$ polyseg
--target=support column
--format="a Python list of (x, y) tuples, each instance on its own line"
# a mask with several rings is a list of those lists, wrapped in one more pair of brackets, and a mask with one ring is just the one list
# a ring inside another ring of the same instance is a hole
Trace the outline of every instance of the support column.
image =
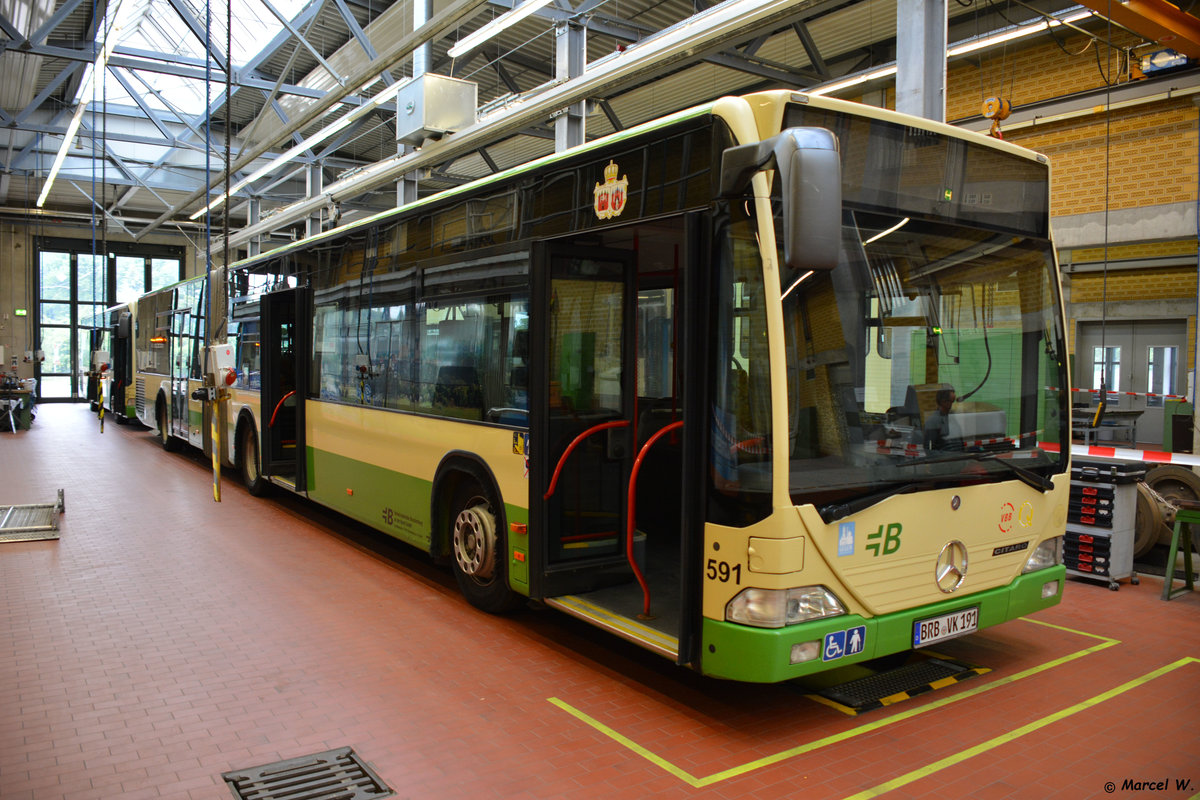
[[(247, 205), (247, 226), (250, 227), (256, 226), (261, 219), (261, 198), (252, 196)], [(261, 251), (261, 236), (255, 235), (247, 244), (247, 255), (251, 257), (258, 255)]]
[(899, 0), (897, 7), (897, 42), (896, 111), (940, 122), (945, 122), (946, 80), (946, 53), (948, 28), (946, 0)]
[[(397, 183), (396, 203), (399, 207), (418, 200), (419, 173), (413, 172), (404, 175)], [(413, 53), (412, 75), (413, 81), (431, 70), (432, 60), (431, 44), (427, 42), (418, 47)], [(415, 0), (413, 7), (413, 30), (420, 28), (433, 14), (433, 0)], [(414, 147), (400, 142), (397, 152), (402, 156), (412, 152)]]
[[(319, 197), (323, 190), (323, 172), (319, 164), (310, 164), (306, 170), (306, 193), (309, 198)], [(306, 236), (313, 236), (321, 232), (322, 226), (322, 214), (321, 210), (315, 210), (308, 218), (306, 222)]]
[[(1197, 307), (1194, 318), (1192, 334), (1193, 359), (1188, 382), (1185, 390), (1192, 405), (1193, 413), (1193, 454), (1200, 454), (1200, 399), (1196, 390), (1200, 385), (1200, 195), (1198, 193), (1194, 233), (1197, 249)], [(1200, 192), (1200, 161), (1197, 161), (1196, 189)], [(1192, 104), (1200, 110), (1200, 98), (1193, 94)], [(1200, 157), (1200, 135), (1197, 137), (1197, 153)], [(1197, 115), (1197, 127), (1200, 131), (1200, 115)], [(1193, 467), (1193, 473), (1198, 470)]]
[[(575, 21), (566, 21), (557, 24), (555, 29), (556, 41), (556, 59), (555, 76), (562, 81), (580, 77), (583, 73), (586, 61), (586, 29)], [(585, 141), (585, 115), (586, 101), (581, 101), (559, 111), (555, 119), (555, 151), (559, 152), (581, 144)]]

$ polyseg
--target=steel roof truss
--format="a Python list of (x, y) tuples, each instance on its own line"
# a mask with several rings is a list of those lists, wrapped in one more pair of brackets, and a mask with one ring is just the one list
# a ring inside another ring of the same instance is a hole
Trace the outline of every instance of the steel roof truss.
[(0, 13), (0, 31), (6, 35), (11, 42), (5, 45), (6, 48), (17, 46), (26, 41), (10, 20), (2, 13)]
[(74, 180), (68, 180), (67, 182), (81, 193), (90, 203), (94, 208), (102, 213), (107, 218), (115, 223), (128, 235), (132, 237), (133, 233), (128, 229), (122, 221), (107, 210), (90, 194), (86, 191)]
[(193, 123), (189, 115), (183, 113), (168, 100), (164, 97), (162, 93), (154, 87), (140, 75), (138, 71), (135, 70), (130, 72), (143, 86), (171, 111), (171, 113), (199, 139), (205, 139), (204, 135)]
[(108, 71), (121, 85), (138, 106), (148, 119), (163, 135), (168, 141), (164, 143), (173, 146), (178, 142), (175, 136), (155, 110), (146, 103), (141, 94), (123, 74), (123, 69), (109, 67)]
[(206, 43), (206, 28), (193, 14), (183, 0), (166, 0), (176, 12), (199, 42), (205, 48), (222, 71), (227, 70), (227, 60), (217, 46), (211, 40)]
[[(42, 26), (29, 37), (28, 44), (35, 45), (44, 43), (48, 36), (67, 18), (72, 14), (83, 4), (84, 0), (67, 0)], [(95, 60), (97, 49), (94, 39), (91, 43), (91, 60)]]
[(29, 119), (61, 85), (71, 78), (78, 71), (82, 71), (84, 62), (70, 63), (43, 88), (22, 111), (17, 114), (15, 121), (18, 127), (23, 127)]
[(334, 153), (344, 144), (357, 136), (370, 124), (373, 130), (381, 124), (386, 124), (386, 122), (377, 118), (374, 114), (368, 114), (352, 124), (324, 146), (320, 153), (316, 155), (317, 161), (323, 161)]
[[(301, 45), (305, 47), (316, 60), (339, 85), (345, 87), (344, 78), (338, 74), (322, 55), (292, 23), (267, 0), (260, 0), (263, 4), (297, 40)], [(323, 7), (325, 0), (319, 0), (318, 5)]]
[(792, 24), (792, 29), (802, 45), (814, 69), (821, 80), (827, 80), (831, 77), (829, 70), (811, 34), (805, 21), (797, 21)]

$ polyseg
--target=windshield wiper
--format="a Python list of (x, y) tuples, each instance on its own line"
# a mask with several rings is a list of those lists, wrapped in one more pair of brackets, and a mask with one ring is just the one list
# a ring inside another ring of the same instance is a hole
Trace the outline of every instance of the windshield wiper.
[(1007, 459), (1000, 459), (998, 453), (980, 455), (976, 460), (991, 460), (1006, 467), (1014, 473), (1021, 481), (1043, 493), (1053, 488), (1053, 481), (1045, 476), (1018, 465)]
[(891, 486), (882, 490), (855, 498), (843, 503), (832, 503), (818, 508), (818, 512), (824, 522), (829, 523), (855, 513), (884, 500), (894, 495), (910, 493), (927, 484), (929, 481), (914, 481)]
[(997, 452), (986, 452), (982, 453), (967, 453), (939, 456), (927, 456), (897, 463), (893, 466), (910, 466), (929, 463), (944, 463), (969, 460), (978, 461), (989, 460), (1009, 469), (1018, 479), (1043, 493), (1053, 488), (1053, 482), (1048, 478), (1027, 468), (1018, 465), (1008, 460), (999, 457), (1004, 454)]

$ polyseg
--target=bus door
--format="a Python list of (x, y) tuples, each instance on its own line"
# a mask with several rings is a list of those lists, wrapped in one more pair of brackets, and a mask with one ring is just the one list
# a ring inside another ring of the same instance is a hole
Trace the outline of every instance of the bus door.
[(119, 311), (112, 325), (110, 341), (111, 353), (110, 388), (106, 400), (109, 404), (110, 410), (122, 417), (126, 417), (126, 391), (131, 383), (133, 370), (132, 357), (132, 314), (128, 311)]
[[(531, 395), (531, 486), (538, 486), (540, 496), (531, 497), (531, 524), (542, 541), (531, 574), (534, 592), (548, 604), (593, 621), (624, 637), (683, 662), (690, 660), (693, 635), (687, 620), (700, 618), (695, 606), (700, 570), (694, 567), (701, 515), (687, 511), (698, 504), (698, 481), (683, 476), (688, 462), (703, 463), (696, 450), (701, 430), (682, 427), (685, 416), (698, 400), (689, 397), (683, 357), (688, 350), (682, 313), (687, 258), (698, 249), (687, 242), (699, 228), (683, 217), (606, 232), (600, 246), (596, 236), (544, 245), (536, 260), (535, 307), (548, 312), (533, 314), (531, 339), (540, 352), (534, 356)], [(633, 533), (630, 537), (630, 483), (637, 464)]]
[(261, 296), (261, 437), (261, 471), (263, 475), (274, 476), (294, 485), (298, 491), (304, 488), (305, 447), (304, 440), (304, 369), (308, 353), (304, 340), (304, 326), (297, 323), (306, 317), (306, 293), (304, 288), (291, 288), (267, 293)]
[(549, 494), (544, 507), (546, 594), (555, 595), (581, 592), (630, 579), (624, 553), (625, 487), (631, 464), (633, 403), (631, 373), (632, 260), (629, 255), (555, 244), (544, 253), (549, 280), (540, 307), (549, 309), (549, 315), (535, 315), (546, 327), (544, 334), (531, 337), (540, 350), (537, 408), (541, 431), (533, 440), (547, 442), (540, 459), (547, 476), (537, 481)]
[(195, 322), (190, 308), (179, 308), (170, 313), (170, 365), (169, 430), (171, 434), (185, 441), (191, 441), (189, 413), (190, 394), (188, 384), (192, 372), (196, 346), (194, 331)]

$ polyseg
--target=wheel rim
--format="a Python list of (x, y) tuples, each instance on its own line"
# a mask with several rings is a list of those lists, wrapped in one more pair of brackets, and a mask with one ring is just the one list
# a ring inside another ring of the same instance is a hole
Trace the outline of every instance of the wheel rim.
[(169, 432), (167, 428), (167, 415), (165, 409), (160, 407), (158, 415), (159, 421), (160, 438), (164, 443), (168, 441), (169, 437)]
[(485, 581), (491, 578), (495, 565), (496, 537), (495, 519), (483, 498), (474, 498), (455, 518), (453, 533), (453, 549), (456, 562), (463, 573), (477, 580)]

